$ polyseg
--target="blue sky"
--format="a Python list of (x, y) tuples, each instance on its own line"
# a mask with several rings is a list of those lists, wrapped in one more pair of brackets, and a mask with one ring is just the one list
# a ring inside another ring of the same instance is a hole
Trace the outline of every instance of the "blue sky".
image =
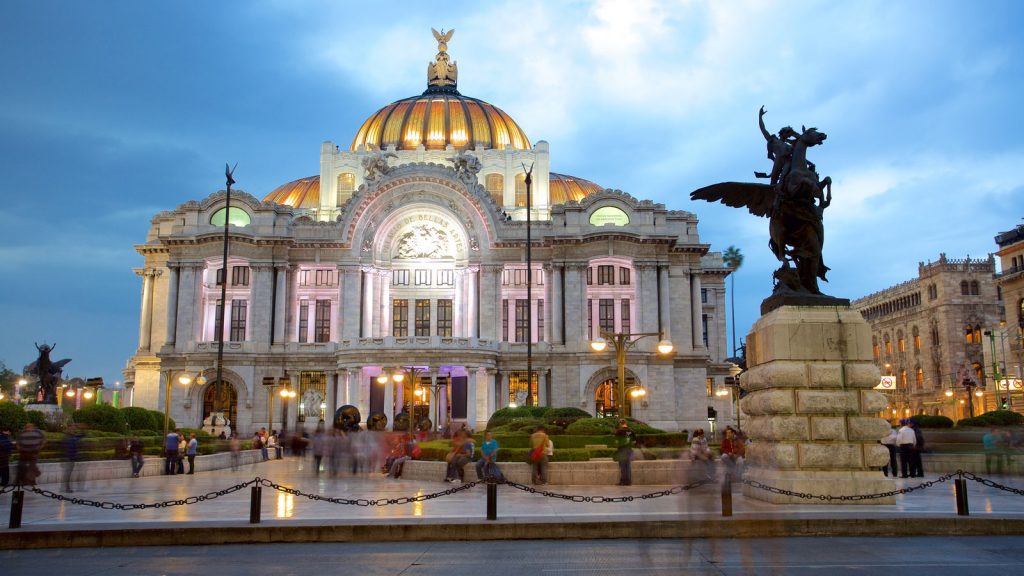
[(132, 245), (144, 242), (150, 216), (223, 188), (223, 164), (236, 161), (238, 187), (260, 198), (285, 181), (318, 173), (318, 146), (326, 139), (347, 147), (360, 123), (382, 105), (423, 91), (426, 64), (437, 50), (429, 28), (456, 29), (448, 51), (460, 66), (459, 91), (495, 104), (514, 117), (532, 140), (551, 143), (552, 169), (699, 214), (701, 238), (718, 251), (735, 244), (747, 257), (736, 277), (737, 330), (742, 336), (756, 319), (776, 263), (767, 248), (767, 222), (738, 210), (688, 200), (689, 191), (715, 182), (750, 179), (752, 171), (769, 169), (757, 123), (758, 106), (766, 106), (768, 127), (815, 125), (830, 137), (808, 156), (834, 181), (834, 202), (826, 213), (825, 261), (832, 269), (825, 292), (854, 299), (915, 276), (918, 262), (939, 257), (983, 257), (996, 249), (992, 236), (1021, 222), (1024, 193), (1020, 176), (1024, 162), (1024, 47), (1019, 32), (1024, 4), (1018, 2), (902, 1), (541, 2), (537, 1), (368, 3), (335, 1), (101, 2), (8, 0), (0, 5), (0, 188), (0, 309), (3, 313), (0, 359), (16, 371), (35, 358), (33, 342), (58, 342), (55, 356), (74, 358), (65, 375), (120, 380), (120, 370), (137, 345), (141, 281), (131, 271), (142, 263)]

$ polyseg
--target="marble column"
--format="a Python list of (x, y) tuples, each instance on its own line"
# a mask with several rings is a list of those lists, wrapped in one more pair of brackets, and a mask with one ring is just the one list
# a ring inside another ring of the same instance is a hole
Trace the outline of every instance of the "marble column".
[(391, 312), (390, 297), (391, 273), (387, 270), (379, 270), (377, 280), (380, 285), (379, 291), (380, 295), (380, 304), (378, 310), (379, 320), (377, 324), (377, 337), (386, 337), (391, 335), (390, 320)]
[(658, 276), (657, 280), (658, 284), (658, 322), (664, 338), (671, 340), (672, 336), (671, 326), (670, 281), (669, 270), (668, 266), (659, 266), (657, 270)]
[(551, 280), (548, 292), (550, 295), (550, 299), (546, 306), (550, 313), (550, 321), (546, 324), (550, 335), (549, 342), (563, 344), (565, 340), (564, 335), (562, 322), (563, 318), (563, 293), (562, 289), (563, 267), (561, 264), (553, 264), (552, 269)]
[(431, 387), (428, 407), (429, 413), (428, 417), (434, 422), (434, 430), (440, 430), (441, 428), (438, 421), (440, 418), (439, 414), (435, 409), (438, 404), (438, 400), (437, 377), (438, 375), (436, 371), (431, 371), (430, 375), (431, 381)]
[(254, 276), (252, 295), (249, 305), (249, 313), (251, 320), (250, 339), (259, 343), (270, 342), (273, 337), (270, 326), (273, 312), (270, 305), (272, 290), (272, 266), (268, 263), (251, 263), (250, 266)]
[(480, 338), (501, 342), (501, 311), (500, 307), (501, 301), (501, 279), (500, 274), (502, 267), (498, 265), (482, 265), (481, 270), (482, 276), (480, 298)]
[(362, 302), (360, 269), (355, 266), (344, 266), (344, 280), (340, 297), (341, 307), (340, 319), (342, 326), (340, 333), (342, 339), (355, 339), (359, 337), (361, 327), (360, 320), (360, 307)]
[(344, 369), (340, 371), (341, 380), (344, 391), (344, 399), (342, 405), (357, 405), (358, 399), (358, 395), (357, 380), (356, 375), (359, 373), (348, 369)]
[(464, 269), (458, 269), (453, 271), (452, 335), (455, 337), (465, 337), (466, 335), (464, 324), (467, 314), (465, 292), (465, 279), (466, 275)]
[(467, 337), (474, 338), (479, 338), (478, 321), (479, 295), (478, 292), (478, 281), (480, 268), (477, 266), (471, 266), (466, 269), (465, 279), (466, 291), (466, 328), (465, 333)]
[(497, 379), (499, 375), (498, 371), (493, 368), (488, 368), (485, 373), (486, 391), (485, 399), (486, 413), (488, 417), (496, 411), (496, 399)]
[(476, 399), (477, 393), (476, 368), (468, 366), (466, 368), (467, 373), (466, 410), (466, 414), (467, 426), (471, 428), (477, 428), (477, 404)]
[(286, 341), (286, 321), (288, 297), (287, 282), (288, 265), (275, 265), (276, 283), (276, 294), (274, 306), (274, 321), (273, 344), (284, 344)]
[(327, 408), (325, 415), (325, 419), (328, 424), (333, 421), (333, 415), (339, 405), (338, 402), (338, 388), (339, 380), (337, 372), (333, 374), (328, 374), (328, 381), (325, 400)]
[(166, 331), (165, 336), (165, 345), (175, 346), (176, 341), (177, 312), (178, 304), (178, 295), (179, 269), (177, 264), (167, 264), (170, 271), (168, 282), (167, 314), (165, 327)]
[(150, 351), (152, 340), (152, 319), (153, 297), (155, 279), (159, 271), (152, 269), (136, 270), (136, 273), (143, 278), (142, 297), (140, 315), (139, 351)]
[[(387, 419), (387, 430), (393, 430), (393, 426), (395, 413), (394, 406), (394, 383), (389, 375), (387, 382), (383, 383), (384, 389), (384, 400), (383, 411)], [(382, 371), (382, 375), (387, 373)]]
[(350, 403), (358, 408), (365, 422), (369, 415), (369, 384), (371, 377), (368, 372), (367, 368), (364, 367), (354, 372), (350, 377), (350, 393), (354, 393), (350, 398)]
[(584, 275), (586, 267), (586, 263), (566, 263), (565, 268), (564, 310), (565, 320), (565, 326), (564, 330), (566, 343), (581, 342), (585, 344), (588, 339), (587, 334), (586, 288)]
[(375, 276), (373, 268), (362, 268), (363, 276), (364, 294), (362, 310), (362, 325), (361, 338), (371, 338), (373, 335), (372, 326), (373, 328), (373, 309), (374, 279)]
[(691, 271), (690, 280), (691, 316), (693, 334), (693, 350), (699, 352), (705, 351), (705, 347), (703, 341), (702, 316), (701, 289), (701, 283), (699, 271)]
[(196, 272), (198, 268), (193, 264), (183, 264), (179, 267), (178, 300), (175, 342), (184, 345), (195, 340), (194, 327), (194, 320), (198, 314), (201, 318), (201, 311), (196, 306)]
[(510, 372), (506, 371), (501, 373), (500, 382), (500, 390), (499, 397), (497, 400), (497, 407), (500, 409), (508, 406), (509, 402)]

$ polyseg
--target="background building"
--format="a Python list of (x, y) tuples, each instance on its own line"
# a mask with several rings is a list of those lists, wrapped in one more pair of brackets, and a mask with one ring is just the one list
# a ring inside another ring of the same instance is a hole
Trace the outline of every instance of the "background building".
[(1001, 375), (1008, 381), (1000, 383), (1000, 389), (1005, 394), (1004, 388), (1009, 388), (1011, 395), (1008, 401), (1015, 411), (1024, 411), (1024, 383), (1024, 325), (1024, 225), (1018, 225), (1014, 229), (998, 234), (994, 239), (999, 248), (996, 254), (1000, 259), (1000, 273), (995, 276), (996, 287), (1000, 290), (1005, 309), (1004, 316), (1005, 322), (997, 329), (992, 330), (990, 350), (994, 351), (997, 366)]
[[(941, 253), (938, 262), (919, 263), (918, 277), (854, 301), (852, 305), (872, 325), (872, 343), (874, 357), (883, 375), (895, 377), (895, 390), (886, 393), (891, 398), (887, 416), (894, 419), (916, 414), (944, 415), (956, 420), (967, 416), (970, 405), (976, 414), (996, 408), (995, 386), (985, 362), (984, 349), (988, 344), (984, 331), (999, 327), (1003, 316), (1003, 306), (994, 281), (995, 261), (993, 255), (983, 260), (954, 260)], [(970, 394), (981, 390), (982, 396)]]
[[(355, 404), (364, 416), (383, 413), (390, 425), (398, 414), (412, 412), (435, 421), (481, 427), (493, 411), (511, 403), (579, 407), (600, 416), (616, 409), (614, 354), (592, 352), (588, 343), (602, 332), (661, 333), (676, 346), (670, 358), (654, 353), (657, 337), (639, 339), (627, 356), (627, 384), (644, 388), (647, 396), (626, 405), (633, 416), (665, 429), (708, 427), (712, 407), (722, 420), (731, 421), (731, 398), (712, 395), (727, 374), (725, 335), (725, 267), (720, 256), (699, 240), (696, 216), (550, 170), (549, 144), (531, 142), (511, 117), (493, 105), (457, 92), (457, 69), (440, 40), (439, 52), (429, 67), (427, 91), (382, 107), (364, 122), (347, 148), (325, 141), (320, 148), (320, 174), (284, 183), (261, 200), (244, 193), (234, 194), (229, 212), (222, 191), (155, 216), (145, 243), (136, 247), (144, 259), (139, 348), (124, 373), (136, 405), (162, 408), (170, 391), (172, 416), (182, 425), (198, 426), (213, 410), (217, 333), (225, 340), (224, 384), (228, 416), (242, 433), (286, 419), (289, 429), (332, 417), (338, 406)], [(532, 166), (532, 270), (526, 264), (527, 168)], [(231, 223), (230, 258), (222, 262), (222, 230), (225, 218)], [(274, 390), (285, 384), (298, 395), (273, 408)], [(533, 379), (527, 376), (527, 342), (533, 349)], [(227, 300), (220, 302), (221, 282), (227, 282)], [(226, 305), (224, 326), (217, 324), (221, 305)], [(532, 295), (527, 298), (527, 278), (532, 278)]]

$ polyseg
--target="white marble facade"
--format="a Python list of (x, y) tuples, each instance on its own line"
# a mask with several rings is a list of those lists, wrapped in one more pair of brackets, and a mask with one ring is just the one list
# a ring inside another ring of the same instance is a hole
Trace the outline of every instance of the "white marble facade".
[[(719, 423), (732, 421), (731, 401), (711, 394), (728, 374), (725, 326), (725, 276), (729, 273), (718, 253), (699, 240), (696, 215), (550, 172), (548, 143), (520, 146), (470, 144), (455, 146), (451, 136), (442, 146), (374, 147), (356, 142), (347, 150), (327, 141), (320, 147), (321, 175), (286, 184), (262, 200), (233, 189), (229, 257), (223, 381), (231, 392), (235, 428), (245, 435), (267, 424), (312, 427), (322, 413), (329, 422), (338, 406), (353, 404), (364, 414), (383, 412), (390, 422), (414, 402), (430, 419), (481, 428), (492, 412), (513, 402), (579, 407), (596, 414), (601, 406), (601, 388), (615, 377), (613, 353), (594, 353), (588, 345), (602, 327), (615, 332), (660, 332), (676, 346), (669, 359), (654, 352), (658, 337), (641, 338), (626, 357), (629, 383), (646, 388), (647, 397), (630, 405), (633, 416), (669, 431), (709, 426), (708, 407), (717, 409)], [(214, 386), (217, 318), (225, 193), (221, 191), (155, 215), (145, 242), (136, 247), (143, 260), (139, 347), (124, 372), (135, 405), (164, 409), (166, 382), (171, 381), (171, 414), (181, 426), (197, 426), (210, 410), (209, 388)], [(533, 270), (531, 296), (527, 299), (527, 212), (523, 202), (523, 170), (533, 165), (531, 225)], [(413, 395), (411, 381), (379, 383), (377, 376), (396, 372), (413, 366), (424, 396)], [(299, 394), (285, 407), (269, 385), (287, 383)], [(532, 362), (537, 386), (526, 395), (527, 338), (532, 339)], [(202, 372), (206, 384), (178, 385), (177, 376)], [(448, 98), (463, 98), (451, 88)]]

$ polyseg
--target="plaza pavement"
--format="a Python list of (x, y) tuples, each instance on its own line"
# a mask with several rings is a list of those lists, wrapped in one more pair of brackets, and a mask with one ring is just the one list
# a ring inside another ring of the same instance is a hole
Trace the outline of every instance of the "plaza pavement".
[[(485, 540), (539, 538), (735, 537), (1024, 534), (1024, 496), (969, 481), (970, 517), (957, 516), (952, 480), (898, 497), (893, 505), (774, 505), (742, 496), (739, 483), (733, 486), (731, 517), (722, 517), (721, 485), (713, 484), (658, 498), (639, 498), (669, 486), (545, 486), (552, 492), (589, 497), (635, 496), (634, 501), (617, 503), (577, 502), (527, 492), (507, 486), (498, 486), (497, 520), (486, 521), (486, 486), (468, 487), (436, 481), (389, 479), (379, 474), (333, 478), (324, 473), (314, 476), (309, 459), (289, 458), (227, 469), (184, 475), (103, 480), (75, 486), (73, 497), (101, 502), (146, 503), (207, 495), (260, 477), (299, 492), (354, 500), (394, 499), (454, 491), (408, 504), (365, 506), (336, 504), (263, 486), (261, 523), (250, 525), (250, 487), (192, 504), (134, 510), (115, 510), (57, 500), (26, 491), (21, 528), (7, 529), (12, 493), (0, 495), (0, 548), (238, 543), (263, 542), (439, 540)], [(893, 487), (910, 487), (939, 477), (933, 474), (921, 479), (891, 479)], [(999, 483), (1018, 488), (1024, 486), (1020, 477), (995, 477)], [(59, 494), (59, 483), (39, 486)]]

